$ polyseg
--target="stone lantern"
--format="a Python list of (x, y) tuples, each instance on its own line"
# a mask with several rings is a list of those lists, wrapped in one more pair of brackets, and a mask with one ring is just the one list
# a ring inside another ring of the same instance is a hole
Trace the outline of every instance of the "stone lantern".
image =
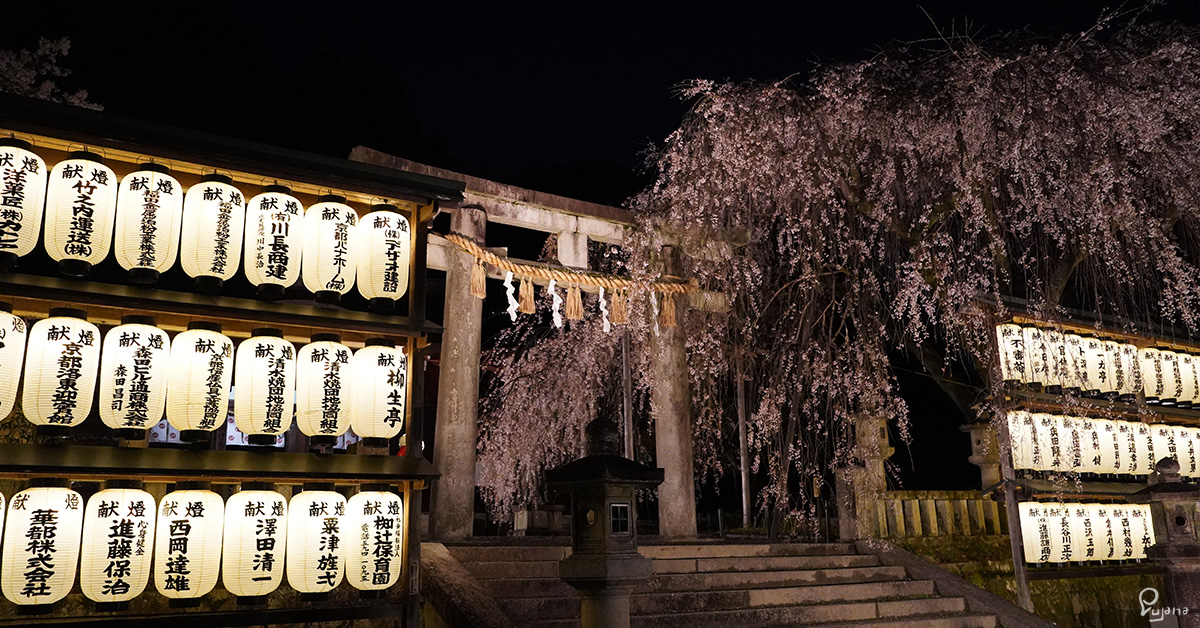
[(1200, 487), (1182, 482), (1179, 463), (1173, 458), (1164, 458), (1155, 465), (1155, 471), (1150, 478), (1150, 485), (1137, 493), (1133, 500), (1148, 502), (1151, 510), (1156, 544), (1147, 549), (1147, 555), (1165, 567), (1163, 600), (1154, 592), (1152, 602), (1143, 595), (1142, 606), (1153, 606), (1159, 609), (1172, 608), (1181, 628), (1200, 628), (1200, 609), (1193, 608), (1186, 614), (1179, 614), (1178, 609), (1193, 605), (1200, 599)]
[(649, 467), (620, 456), (621, 445), (615, 423), (599, 417), (586, 426), (587, 456), (545, 473), (547, 487), (569, 491), (571, 496), (572, 554), (560, 563), (559, 576), (581, 593), (582, 628), (628, 628), (630, 624), (630, 595), (635, 585), (651, 575), (651, 562), (637, 552), (635, 490), (657, 487), (664, 479), (663, 469)]

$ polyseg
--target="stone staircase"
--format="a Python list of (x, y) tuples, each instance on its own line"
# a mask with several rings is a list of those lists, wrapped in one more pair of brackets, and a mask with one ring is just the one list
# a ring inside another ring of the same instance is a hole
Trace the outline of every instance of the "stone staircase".
[[(933, 580), (910, 580), (904, 567), (883, 565), (875, 555), (858, 553), (853, 544), (825, 543), (821, 544), (720, 544), (642, 545), (641, 554), (653, 560), (654, 577), (635, 591), (631, 601), (633, 628), (776, 627), (818, 626), (824, 628), (995, 628), (998, 622), (992, 615), (971, 613), (963, 598), (940, 596)], [(491, 593), (515, 625), (524, 628), (579, 628), (580, 602), (576, 591), (558, 578), (558, 563), (570, 550), (564, 546), (464, 545), (449, 547), (450, 553)]]

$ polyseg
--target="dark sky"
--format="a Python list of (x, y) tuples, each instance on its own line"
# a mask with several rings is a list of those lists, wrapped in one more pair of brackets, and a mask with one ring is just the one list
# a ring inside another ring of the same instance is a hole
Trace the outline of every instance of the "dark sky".
[[(467, 4), (452, 2), (209, 2), (174, 3), (9, 3), (0, 33), (0, 49), (32, 47), (38, 36), (70, 36), (74, 48), (64, 64), (75, 72), (66, 83), (86, 88), (109, 112), (340, 156), (358, 144), (487, 178), (601, 202), (619, 203), (646, 182), (637, 172), (643, 150), (676, 129), (687, 107), (674, 96), (673, 87), (692, 78), (774, 80), (796, 74), (804, 78), (817, 62), (862, 59), (890, 41), (934, 38), (934, 22), (946, 30), (969, 19), (972, 32), (982, 35), (1027, 27), (1047, 35), (1081, 31), (1094, 23), (1104, 4), (1056, 0), (992, 2), (797, 2), (766, 4), (520, 2)], [(1169, 0), (1151, 15), (1196, 25), (1200, 17), (1200, 3)]]

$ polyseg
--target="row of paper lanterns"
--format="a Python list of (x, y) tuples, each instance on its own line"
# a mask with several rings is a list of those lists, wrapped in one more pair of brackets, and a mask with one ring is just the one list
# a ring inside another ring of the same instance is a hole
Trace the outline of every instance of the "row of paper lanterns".
[(1139, 348), (1134, 345), (1092, 336), (1061, 332), (1056, 330), (1007, 323), (996, 326), (1002, 376), (1007, 383), (1041, 386), (1052, 392), (1064, 391), (1092, 396), (1115, 396), (1131, 402), (1140, 391), (1149, 403), (1189, 407), (1195, 404), (1200, 405), (1200, 355), (1151, 347)]
[(1131, 475), (1147, 475), (1153, 471), (1157, 462), (1164, 458), (1174, 458), (1180, 465), (1181, 474), (1186, 477), (1200, 477), (1200, 428), (1060, 415), (1019, 410), (1007, 412), (1008, 427), (1014, 468), (1041, 471)]
[[(407, 359), (404, 352), (385, 339), (369, 340), (366, 346), (354, 352), (333, 334), (319, 334), (298, 350), (275, 328), (257, 329), (234, 350), (234, 344), (217, 323), (194, 322), (172, 339), (148, 317), (131, 316), (102, 336), (83, 311), (59, 307), (27, 329), (24, 320), (3, 306), (0, 315), (0, 418), (10, 414), (20, 388), (24, 416), (38, 426), (74, 427), (88, 417), (99, 380), (99, 414), (105, 425), (118, 430), (136, 430), (139, 437), (165, 417), (185, 440), (207, 440), (210, 432), (225, 424), (231, 381), (236, 392), (234, 415), (237, 428), (248, 435), (251, 444), (271, 444), (290, 428), (294, 413), (299, 429), (307, 436), (331, 444), (350, 427), (363, 439), (389, 439), (399, 434), (404, 426), (407, 389)], [(22, 364), (25, 384), (21, 390)]]
[(1030, 564), (1133, 560), (1146, 559), (1146, 550), (1156, 543), (1151, 513), (1148, 505), (1092, 503), (1023, 502), (1018, 505), (1025, 561)]
[(0, 568), (0, 588), (5, 598), (18, 605), (46, 605), (60, 600), (71, 590), (78, 570), (80, 587), (87, 598), (101, 604), (125, 603), (143, 593), (151, 580), (159, 593), (173, 600), (197, 600), (213, 590), (219, 576), (225, 589), (239, 597), (254, 598), (272, 593), (286, 577), (290, 587), (304, 594), (321, 594), (334, 590), (344, 579), (361, 591), (383, 591), (398, 582), (402, 563), (404, 530), (401, 498), (382, 486), (367, 486), (348, 500), (329, 486), (296, 492), (289, 500), (266, 485), (246, 484), (226, 502), (218, 494), (198, 485), (167, 493), (159, 503), (135, 482), (114, 481), (83, 504), (82, 497), (63, 480), (33, 481), (29, 488), (14, 495), (4, 510), (4, 497), (0, 494), (0, 523), (4, 528)]
[(361, 219), (340, 195), (323, 195), (307, 211), (286, 186), (270, 185), (248, 200), (227, 175), (209, 174), (185, 191), (163, 164), (147, 163), (119, 179), (98, 154), (77, 151), (50, 169), (25, 141), (11, 139), (0, 142), (0, 177), (6, 183), (0, 190), (0, 259), (0, 267), (11, 264), (34, 250), (44, 221), (44, 249), (66, 275), (83, 276), (112, 252), (134, 283), (153, 283), (178, 260), (184, 272), (203, 290), (216, 291), (235, 274), (243, 259), (246, 278), (267, 298), (282, 297), (284, 289), (299, 281), (321, 301), (335, 301), (355, 286), (376, 310), (390, 310), (407, 289), (411, 248), (409, 221), (392, 205), (377, 204)]

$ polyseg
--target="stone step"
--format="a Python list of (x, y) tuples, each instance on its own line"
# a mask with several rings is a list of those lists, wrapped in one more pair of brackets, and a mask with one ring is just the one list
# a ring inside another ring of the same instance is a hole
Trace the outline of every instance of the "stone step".
[(877, 566), (881, 563), (875, 555), (850, 555), (794, 556), (779, 556), (682, 559), (659, 559), (653, 561), (653, 574), (671, 574), (705, 572), (733, 572), (828, 569)]
[(737, 572), (718, 572), (675, 574), (659, 574), (639, 588), (639, 592), (695, 591), (753, 587), (762, 588), (831, 584), (842, 584), (902, 580), (908, 576), (903, 566), (877, 566), (822, 569)]
[(485, 588), (498, 600), (513, 598), (538, 597), (570, 597), (577, 594), (575, 589), (557, 577), (550, 578), (517, 578), (495, 579), (489, 580), (484, 583)]
[(694, 544), (644, 545), (639, 547), (639, 551), (643, 556), (653, 559), (711, 558), (770, 556), (822, 556), (855, 554), (856, 550), (854, 544), (844, 543), (807, 543), (767, 544)]
[(495, 562), (474, 562), (462, 563), (465, 568), (477, 579), (481, 581), (497, 579), (513, 579), (558, 578), (558, 561), (497, 561)]
[(446, 546), (452, 556), (461, 563), (472, 562), (529, 561), (560, 561), (570, 554), (571, 550), (569, 546), (497, 546), (475, 545)]
[[(898, 622), (887, 622), (896, 626), (929, 628), (923, 619), (930, 616), (922, 611), (927, 605), (915, 604), (901, 606), (888, 602), (865, 601), (814, 605), (747, 608), (647, 615), (634, 615), (631, 619), (631, 628), (693, 628), (700, 626), (715, 628), (743, 628), (749, 626), (824, 626), (828, 624), (857, 621), (866, 626), (873, 626), (870, 620), (895, 620), (907, 618)], [(919, 623), (913, 621), (910, 617), (923, 617)]]
[[(960, 614), (949, 616), (914, 616), (903, 619), (882, 619), (819, 624), (820, 628), (997, 628), (999, 625), (995, 617), (990, 615)], [(548, 626), (545, 628), (567, 628), (573, 624), (561, 624), (553, 627)], [(798, 624), (787, 628), (806, 628), (812, 624)], [(573, 626), (577, 627), (579, 622), (577, 620)]]

